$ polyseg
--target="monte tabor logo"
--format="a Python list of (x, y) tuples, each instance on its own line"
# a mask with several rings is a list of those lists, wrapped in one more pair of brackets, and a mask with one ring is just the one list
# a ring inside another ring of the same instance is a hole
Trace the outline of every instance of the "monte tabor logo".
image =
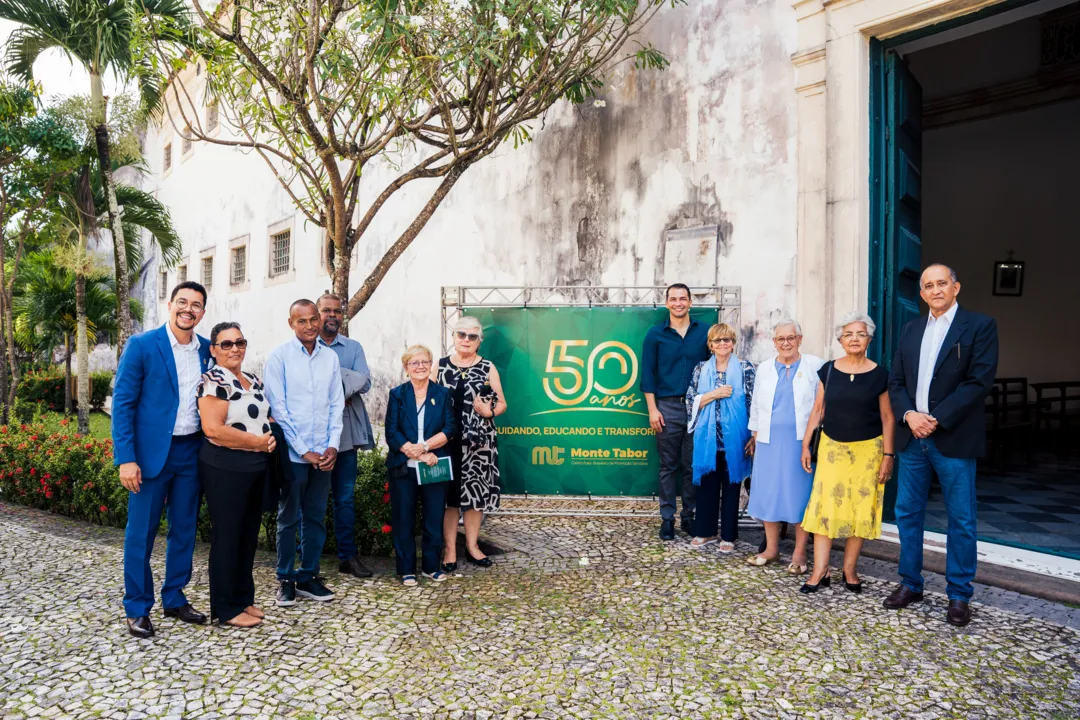
[(532, 465), (561, 465), (565, 462), (564, 453), (564, 448), (555, 446), (551, 447), (538, 446), (533, 448), (532, 453)]
[(608, 341), (600, 343), (588, 351), (589, 340), (551, 340), (545, 368), (546, 375), (542, 381), (545, 393), (552, 402), (564, 407), (532, 413), (538, 415), (562, 412), (587, 411), (613, 412), (643, 415), (648, 414), (634, 407), (644, 402), (633, 390), (638, 376), (638, 358), (632, 349), (621, 341)]

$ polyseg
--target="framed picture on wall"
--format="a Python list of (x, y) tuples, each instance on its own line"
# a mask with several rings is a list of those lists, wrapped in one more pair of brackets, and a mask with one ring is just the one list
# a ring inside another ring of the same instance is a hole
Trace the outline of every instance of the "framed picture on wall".
[(1021, 296), (1023, 291), (1024, 271), (1024, 261), (1007, 260), (994, 262), (993, 296)]

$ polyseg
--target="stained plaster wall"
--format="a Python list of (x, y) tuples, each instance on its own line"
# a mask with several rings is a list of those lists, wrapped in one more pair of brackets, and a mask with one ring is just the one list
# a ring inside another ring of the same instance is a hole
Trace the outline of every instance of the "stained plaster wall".
[[(577, 284), (646, 286), (677, 281), (701, 268), (664, 268), (664, 230), (701, 224), (719, 226), (721, 236), (715, 276), (717, 284), (742, 286), (742, 354), (761, 361), (771, 350), (767, 337), (772, 320), (793, 313), (796, 240), (795, 101), (791, 55), (795, 47), (795, 20), (790, 4), (783, 0), (698, 1), (661, 12), (646, 37), (672, 61), (665, 72), (639, 72), (627, 63), (619, 68), (600, 95), (603, 107), (560, 104), (532, 125), (535, 141), (515, 151), (510, 144), (468, 171), (350, 326), (350, 334), (364, 344), (380, 387), (400, 380), (398, 354), (408, 343), (423, 342), (438, 352), (440, 341), (440, 286)], [(152, 172), (146, 183), (170, 207), (185, 241), (189, 279), (200, 279), (200, 253), (214, 254), (214, 284), (201, 331), (224, 319), (239, 321), (251, 342), (248, 365), (257, 370), (271, 348), (289, 338), (287, 308), (296, 297), (315, 297), (331, 285), (320, 264), (320, 231), (296, 212), (261, 159), (234, 149), (199, 142), (185, 158), (176, 132), (168, 123), (149, 132), (145, 142)], [(417, 181), (385, 206), (356, 251), (352, 281), (355, 288), (434, 189), (434, 181)], [(282, 279), (268, 279), (268, 231), (292, 226), (294, 274)], [(229, 241), (249, 236), (247, 288), (231, 289), (228, 283)], [(166, 311), (156, 294), (157, 268), (151, 268), (146, 288), (149, 324), (162, 322)], [(392, 176), (386, 167), (368, 171), (361, 193), (370, 199)], [(174, 167), (162, 173), (162, 146), (172, 139)], [(198, 96), (200, 79), (190, 76), (189, 91)]]

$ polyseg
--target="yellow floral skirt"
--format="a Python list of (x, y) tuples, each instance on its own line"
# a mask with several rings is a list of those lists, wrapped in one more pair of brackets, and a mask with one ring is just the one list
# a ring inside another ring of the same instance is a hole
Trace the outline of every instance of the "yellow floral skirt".
[(811, 495), (801, 527), (808, 532), (834, 538), (860, 537), (866, 539), (880, 538), (884, 485), (877, 481), (883, 454), (883, 439), (879, 437), (866, 441), (843, 443), (832, 440), (823, 431), (821, 439)]

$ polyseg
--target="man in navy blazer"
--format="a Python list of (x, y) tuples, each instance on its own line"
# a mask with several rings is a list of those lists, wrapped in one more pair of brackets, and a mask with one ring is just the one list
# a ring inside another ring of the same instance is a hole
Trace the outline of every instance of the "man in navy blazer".
[(898, 609), (923, 599), (923, 524), (932, 476), (936, 472), (942, 487), (948, 517), (946, 578), (949, 603), (946, 620), (957, 627), (967, 625), (971, 618), (970, 602), (976, 567), (976, 459), (985, 453), (985, 400), (994, 381), (998, 360), (998, 338), (994, 319), (962, 308), (956, 302), (961, 287), (955, 272), (946, 265), (934, 264), (925, 269), (920, 279), (920, 295), (930, 308), (929, 315), (910, 322), (904, 327), (890, 373), (889, 395), (899, 426), (894, 440), (900, 463), (896, 518), (901, 547), (899, 572), (903, 581), (884, 602), (885, 608)]
[(125, 610), (129, 633), (142, 639), (155, 635), (148, 615), (154, 603), (154, 587), (150, 560), (163, 509), (167, 512), (168, 528), (165, 579), (160, 593), (165, 616), (197, 624), (206, 623), (206, 616), (192, 608), (183, 591), (190, 579), (201, 490), (197, 460), (202, 437), (195, 393), (201, 374), (208, 369), (211, 343), (193, 332), (205, 313), (206, 291), (198, 282), (183, 282), (173, 289), (168, 307), (169, 319), (164, 326), (129, 338), (120, 359), (113, 392), (112, 415), (114, 463), (119, 466), (120, 481), (129, 492), (124, 549)]

